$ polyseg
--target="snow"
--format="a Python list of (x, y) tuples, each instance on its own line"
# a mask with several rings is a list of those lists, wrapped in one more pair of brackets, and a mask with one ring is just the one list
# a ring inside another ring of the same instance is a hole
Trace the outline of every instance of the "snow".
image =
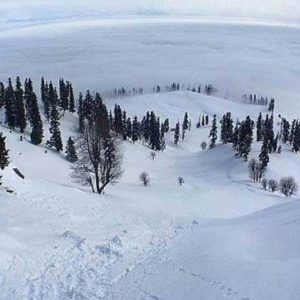
[[(62, 154), (58, 154), (43, 146), (31, 146), (28, 137), (21, 142), (18, 134), (0, 126), (6, 137), (12, 164), (4, 171), (3, 184), (0, 189), (0, 298), (13, 300), (26, 299), (173, 299), (298, 299), (300, 292), (298, 281), (300, 272), (299, 193), (289, 200), (278, 193), (270, 193), (250, 181), (247, 174), (247, 163), (235, 157), (231, 146), (218, 144), (215, 149), (200, 151), (201, 141), (208, 141), (210, 126), (199, 129), (194, 128), (201, 114), (216, 115), (219, 119), (230, 110), (235, 121), (250, 115), (255, 121), (260, 112), (266, 113), (266, 107), (241, 103), (240, 95), (246, 92), (256, 92), (277, 97), (276, 123), (280, 112), (286, 118), (298, 117), (299, 105), (297, 101), (300, 86), (296, 84), (299, 74), (299, 63), (297, 38), (300, 32), (297, 28), (226, 25), (149, 22), (138, 24), (109, 24), (105, 26), (91, 21), (88, 26), (60, 24), (25, 28), (0, 33), (2, 70), (3, 80), (17, 72), (12, 66), (18, 66), (18, 75), (33, 75), (36, 82), (41, 74), (56, 80), (58, 74), (72, 80), (77, 89), (107, 89), (123, 85), (129, 86), (140, 85), (151, 88), (156, 84), (168, 84), (172, 81), (183, 81), (187, 84), (212, 81), (220, 90), (217, 95), (211, 97), (189, 92), (173, 92), (105, 100), (111, 108), (116, 102), (132, 116), (142, 116), (148, 110), (154, 110), (162, 119), (169, 116), (172, 128), (188, 112), (193, 124), (184, 141), (174, 146), (172, 132), (166, 136), (167, 148), (152, 161), (149, 148), (141, 144), (123, 143), (125, 174), (118, 184), (109, 187), (103, 196), (92, 194), (88, 187), (79, 186), (71, 178), (71, 166)], [(282, 154), (272, 154), (266, 177), (278, 180), (283, 176), (294, 176), (300, 184), (300, 157), (284, 146)], [(76, 136), (76, 117), (68, 112), (62, 120), (61, 127), (64, 145), (69, 136)], [(151, 176), (151, 185), (146, 188), (139, 183), (138, 176), (144, 170)], [(250, 157), (258, 157), (261, 143), (255, 143)], [(24, 181), (12, 169), (16, 167), (25, 175)], [(185, 183), (181, 188), (177, 182), (178, 176), (183, 176)], [(13, 189), (14, 193), (6, 193), (5, 188)]]

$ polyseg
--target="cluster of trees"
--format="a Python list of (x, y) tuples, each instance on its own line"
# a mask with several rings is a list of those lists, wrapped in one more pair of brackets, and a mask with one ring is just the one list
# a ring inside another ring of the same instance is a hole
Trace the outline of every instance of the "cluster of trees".
[(50, 82), (45, 81), (44, 77), (42, 77), (41, 82), (41, 102), (43, 103), (45, 116), (48, 121), (50, 120), (52, 106), (56, 104), (56, 107), (63, 111), (69, 111), (73, 113), (76, 111), (76, 106), (73, 88), (71, 83), (69, 81), (65, 81), (63, 78), (59, 80), (59, 92), (50, 80)]
[(207, 115), (203, 115), (201, 116), (200, 114), (199, 119), (196, 125), (196, 128), (198, 128), (206, 126), (209, 124), (209, 116)]
[(174, 131), (174, 144), (177, 145), (181, 137), (182, 141), (183, 140), (185, 139), (186, 131), (189, 130), (190, 132), (192, 124), (191, 120), (188, 115), (188, 113), (185, 113), (183, 122), (180, 126), (180, 122), (178, 121), (175, 127), (176, 128), (171, 130)]
[(271, 112), (274, 112), (275, 108), (275, 100), (276, 99), (272, 98), (270, 100), (266, 97), (259, 97), (255, 94), (249, 94), (251, 95), (244, 94), (242, 98), (248, 103), (250, 104), (259, 105), (268, 106), (268, 110)]
[[(6, 145), (5, 138), (1, 132), (0, 135), (0, 170), (4, 170), (9, 164), (8, 150), (6, 149)], [(2, 184), (1, 180), (2, 178), (1, 174), (0, 176), (0, 185)]]
[(291, 123), (284, 118), (282, 118), (281, 127), (281, 131), (280, 133), (282, 138), (282, 142), (285, 144), (290, 144), (292, 147), (292, 151), (296, 153), (300, 152), (300, 124), (299, 120), (294, 119), (292, 123)]
[(5, 109), (5, 123), (10, 129), (14, 130), (18, 130), (22, 135), (29, 124), (31, 128), (31, 142), (36, 145), (40, 144), (42, 142), (43, 134), (43, 125), (39, 109), (37, 97), (33, 89), (33, 85), (31, 79), (26, 79), (24, 85), (24, 90), (19, 77), (18, 76), (14, 87), (11, 80), (9, 77), (7, 86), (0, 82), (0, 109), (3, 105)]
[(126, 89), (123, 87), (119, 88), (115, 88), (114, 91), (114, 96), (118, 97), (123, 96), (129, 96), (134, 95), (132, 96), (141, 95), (144, 93), (144, 89), (141, 87), (135, 87), (131, 89)]

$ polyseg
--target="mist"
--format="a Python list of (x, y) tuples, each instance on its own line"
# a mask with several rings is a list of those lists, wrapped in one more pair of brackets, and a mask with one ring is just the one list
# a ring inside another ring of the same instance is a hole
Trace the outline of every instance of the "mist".
[(40, 0), (33, 0), (29, 1), (19, 0), (2, 0), (0, 6), (0, 20), (7, 21), (34, 19), (51, 19), (69, 17), (76, 17), (101, 16), (105, 15), (109, 16), (116, 15), (171, 15), (190, 14), (203, 16), (218, 17), (254, 18), (261, 20), (272, 19), (293, 22), (300, 22), (300, 2), (296, 0), (245, 0), (241, 1), (237, 0), (187, 0), (183, 1), (179, 0), (119, 0), (110, 1), (98, 0), (65, 0), (61, 1), (57, 0), (48, 1)]

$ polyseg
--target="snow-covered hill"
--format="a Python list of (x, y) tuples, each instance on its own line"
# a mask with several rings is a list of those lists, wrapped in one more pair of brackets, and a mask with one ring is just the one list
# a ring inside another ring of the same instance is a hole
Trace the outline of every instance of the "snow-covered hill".
[[(299, 240), (296, 235), (299, 230), (298, 214), (300, 207), (296, 198), (288, 200), (279, 194), (271, 194), (248, 180), (246, 163), (234, 157), (234, 153), (230, 146), (218, 145), (215, 149), (200, 151), (201, 141), (208, 141), (209, 127), (195, 129), (200, 114), (216, 115), (220, 118), (226, 111), (232, 111), (234, 119), (242, 119), (249, 114), (255, 120), (260, 111), (266, 112), (262, 106), (247, 105), (215, 97), (209, 97), (189, 92), (170, 93), (149, 95), (106, 101), (111, 108), (116, 101), (132, 115), (142, 116), (147, 110), (153, 110), (162, 117), (170, 117), (172, 127), (187, 111), (192, 119), (192, 130), (188, 132), (185, 141), (174, 147), (172, 132), (167, 135), (167, 149), (152, 160), (150, 156), (150, 149), (141, 144), (123, 143), (125, 174), (118, 185), (109, 187), (105, 195), (100, 196), (92, 194), (88, 188), (80, 186), (71, 180), (71, 166), (63, 156), (48, 150), (43, 146), (33, 146), (27, 140), (20, 141), (18, 134), (1, 127), (6, 138), (12, 163), (5, 171), (0, 194), (0, 299), (198, 299), (296, 299), (300, 292), (297, 281), (300, 271)], [(299, 166), (300, 158), (286, 149), (280, 154), (271, 154), (267, 177), (278, 179), (283, 176), (293, 175), (300, 182)], [(64, 143), (69, 136), (76, 136), (76, 116), (66, 114), (61, 125)], [(147, 171), (151, 178), (151, 185), (146, 188), (139, 184), (138, 177), (142, 171)], [(23, 181), (13, 171), (15, 166), (26, 176)], [(257, 156), (261, 145), (255, 143), (251, 156)], [(177, 182), (178, 175), (184, 177), (185, 183), (181, 188)], [(4, 193), (5, 186), (13, 190), (15, 194)]]

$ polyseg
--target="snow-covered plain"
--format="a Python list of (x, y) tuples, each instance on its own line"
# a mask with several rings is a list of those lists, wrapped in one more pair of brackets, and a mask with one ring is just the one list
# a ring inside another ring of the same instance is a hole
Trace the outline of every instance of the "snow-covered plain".
[[(299, 78), (299, 28), (222, 25), (148, 21), (136, 24), (92, 22), (83, 24), (58, 24), (0, 32), (1, 47), (2, 79), (13, 75), (32, 76), (36, 80), (42, 75), (54, 80), (59, 75), (71, 80), (78, 89), (106, 90), (121, 85), (151, 87), (156, 84), (166, 84), (173, 80), (187, 83), (212, 82), (229, 98), (209, 97), (189, 92), (176, 92), (106, 100), (110, 107), (117, 101), (132, 116), (141, 116), (148, 110), (153, 110), (162, 117), (169, 117), (173, 126), (187, 111), (192, 118), (193, 128), (178, 146), (173, 146), (171, 133), (167, 137), (167, 147), (153, 162), (148, 148), (141, 144), (124, 143), (124, 175), (119, 184), (108, 188), (104, 196), (93, 195), (86, 187), (79, 186), (72, 181), (70, 165), (63, 156), (19, 140), (19, 135), (1, 127), (6, 136), (12, 162), (4, 174), (0, 195), (0, 299), (55, 299), (273, 299), (299, 299), (300, 254), (299, 223), (300, 206), (297, 195), (288, 200), (277, 193), (271, 194), (248, 180), (247, 164), (236, 158), (230, 146), (219, 145), (213, 150), (200, 151), (200, 143), (208, 140), (209, 127), (196, 129), (195, 124), (200, 114), (216, 114), (220, 118), (226, 111), (231, 111), (235, 120), (249, 115), (256, 119), (260, 111), (265, 112), (265, 107), (243, 104), (238, 101), (240, 94), (253, 91), (270, 96), (277, 96), (278, 107), (276, 114), (281, 113), (286, 117), (298, 116), (300, 105), (296, 100), (300, 89), (296, 83)], [(282, 154), (272, 154), (266, 177), (278, 179), (283, 176), (293, 175), (300, 183), (300, 158), (284, 147)], [(76, 117), (67, 114), (62, 122), (63, 141), (76, 134)], [(145, 170), (151, 175), (151, 185), (145, 189), (138, 181), (138, 175)], [(18, 178), (13, 171), (12, 167), (18, 167), (25, 176), (25, 180)], [(251, 156), (257, 157), (261, 144), (254, 144)], [(186, 182), (181, 188), (177, 182), (177, 176), (183, 176)], [(16, 194), (4, 193), (4, 186), (14, 190)]]

